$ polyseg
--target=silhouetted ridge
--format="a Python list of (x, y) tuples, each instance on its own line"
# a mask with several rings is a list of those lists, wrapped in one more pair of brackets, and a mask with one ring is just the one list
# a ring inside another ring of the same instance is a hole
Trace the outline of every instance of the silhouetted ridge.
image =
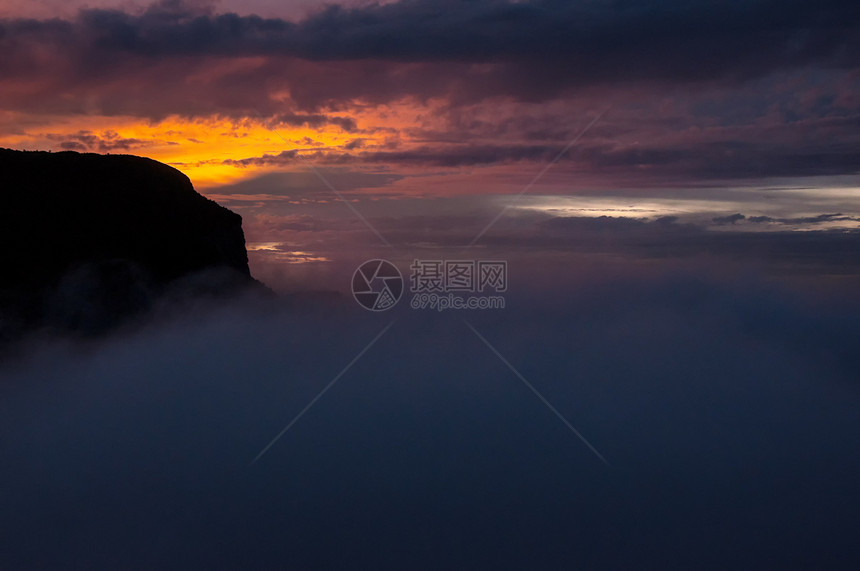
[[(170, 291), (178, 283), (191, 283), (197, 290), (217, 291), (255, 282), (250, 275), (240, 216), (195, 192), (190, 179), (176, 169), (150, 159), (125, 155), (34, 152), (0, 149), (0, 249), (2, 269), (0, 276), (0, 336), (6, 323), (7, 336), (11, 323), (29, 326), (47, 324), (74, 329), (103, 328), (150, 304), (151, 300)], [(211, 279), (189, 278), (203, 272), (218, 276)]]

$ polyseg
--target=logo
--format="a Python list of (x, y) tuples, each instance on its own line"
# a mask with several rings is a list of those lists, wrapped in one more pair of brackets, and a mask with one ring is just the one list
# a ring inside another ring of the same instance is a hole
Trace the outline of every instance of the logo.
[(365, 262), (355, 271), (352, 281), (352, 288), (353, 296), (359, 304), (371, 311), (383, 311), (389, 309), (395, 305), (403, 294), (404, 284), (400, 271), (392, 264), (386, 260), (376, 259)]

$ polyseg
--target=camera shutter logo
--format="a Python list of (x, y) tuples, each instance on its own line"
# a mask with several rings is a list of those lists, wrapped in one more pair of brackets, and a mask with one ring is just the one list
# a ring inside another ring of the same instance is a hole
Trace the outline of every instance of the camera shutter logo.
[(353, 296), (359, 304), (371, 311), (383, 311), (389, 309), (395, 305), (403, 294), (404, 285), (401, 273), (392, 263), (381, 259), (374, 259), (363, 263), (354, 273), (352, 281), (352, 288)]

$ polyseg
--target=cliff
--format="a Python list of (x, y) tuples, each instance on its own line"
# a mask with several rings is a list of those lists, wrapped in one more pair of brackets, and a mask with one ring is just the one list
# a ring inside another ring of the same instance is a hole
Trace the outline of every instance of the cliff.
[(174, 168), (149, 159), (134, 156), (14, 151), (0, 148), (0, 341), (25, 329), (42, 326), (90, 332), (104, 330), (149, 307), (153, 301), (176, 290), (177, 284), (193, 284), (196, 289), (217, 293), (256, 283), (250, 275), (240, 216), (197, 193), (186, 176)]

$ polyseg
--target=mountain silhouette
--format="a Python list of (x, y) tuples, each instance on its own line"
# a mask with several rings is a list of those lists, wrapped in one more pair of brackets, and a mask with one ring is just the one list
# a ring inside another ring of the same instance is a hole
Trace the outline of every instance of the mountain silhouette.
[(89, 333), (100, 333), (151, 307), (155, 301), (166, 296), (231, 293), (246, 286), (262, 286), (250, 276), (241, 217), (195, 191), (189, 178), (174, 168), (150, 159), (126, 155), (108, 155), (0, 149), (0, 269), (0, 343), (33, 328), (45, 327)]

